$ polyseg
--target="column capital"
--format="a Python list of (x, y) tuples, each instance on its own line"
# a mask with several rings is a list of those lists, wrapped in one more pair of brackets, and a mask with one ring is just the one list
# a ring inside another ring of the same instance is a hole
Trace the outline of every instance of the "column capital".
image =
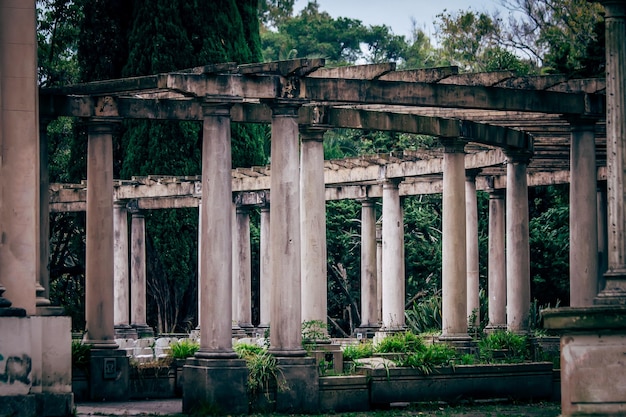
[(570, 126), (570, 131), (595, 131), (595, 126), (598, 122), (600, 118), (598, 116), (584, 115), (577, 115), (575, 116), (562, 116), (562, 119), (568, 122)]
[(299, 130), (301, 137), (302, 142), (308, 141), (323, 142), (323, 138), (326, 131), (330, 129), (333, 126), (327, 125), (308, 124), (299, 125)]
[(120, 118), (104, 117), (93, 117), (85, 119), (88, 129), (88, 134), (110, 134), (119, 127), (121, 120)]
[(272, 111), (272, 117), (298, 117), (298, 113), (303, 104), (307, 103), (305, 100), (291, 99), (274, 99), (272, 100), (262, 100), (262, 103), (266, 104)]
[(476, 178), (482, 171), (482, 169), (480, 168), (474, 168), (470, 169), (466, 169), (465, 172), (466, 180), (469, 181), (475, 182)]
[(439, 140), (443, 147), (445, 153), (465, 153), (465, 146), (467, 142), (459, 138), (441, 137), (440, 136)]
[(404, 177), (398, 177), (396, 178), (387, 178), (381, 181), (379, 181), (383, 184), (383, 189), (396, 188), (398, 188), (401, 182), (404, 181)]
[(359, 201), (363, 207), (371, 207), (375, 205), (375, 201), (374, 198), (368, 197), (363, 197), (365, 198), (361, 198), (357, 199), (358, 203)]
[(203, 115), (203, 117), (213, 116), (217, 116), (230, 117), (230, 113), (232, 106), (242, 101), (242, 99), (237, 97), (229, 96), (211, 96), (203, 99), (201, 104)]
[(528, 164), (532, 156), (532, 152), (527, 150), (523, 150), (519, 149), (520, 150), (504, 149), (504, 153), (506, 157), (506, 163), (508, 164), (513, 163), (517, 163)]

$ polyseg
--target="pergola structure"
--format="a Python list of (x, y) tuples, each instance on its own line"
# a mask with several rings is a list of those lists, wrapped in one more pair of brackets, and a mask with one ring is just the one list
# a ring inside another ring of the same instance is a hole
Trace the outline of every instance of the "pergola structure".
[[(33, 55), (18, 51), (24, 38), (32, 53), (34, 28), (29, 21), (34, 9), (3, 2), (0, 8), (1, 52), (2, 172), (0, 277), (12, 302), (33, 315), (35, 283), (46, 280), (40, 277), (44, 222), (47, 187), (40, 187), (38, 154), (37, 119), (65, 115), (84, 118), (89, 125), (87, 176), (86, 341), (92, 344), (92, 375), (101, 378), (91, 396), (123, 397), (115, 378), (126, 361), (114, 341), (113, 291), (114, 255), (112, 134), (115, 123), (124, 118), (195, 120), (203, 122), (202, 175), (199, 245), (212, 250), (200, 252), (200, 350), (185, 366), (184, 410), (209, 401), (232, 413), (245, 411), (245, 366), (235, 355), (231, 342), (233, 182), (231, 166), (230, 121), (271, 123), (271, 149), (269, 258), (271, 281), (271, 352), (277, 357), (290, 391), (279, 393), (277, 407), (311, 411), (317, 407), (315, 369), (301, 347), (301, 287), (313, 288), (325, 276), (324, 239), (319, 226), (324, 220), (324, 169), (321, 143), (323, 132), (333, 126), (414, 132), (440, 137), (439, 158), (420, 155), (424, 166), (440, 164), (438, 172), (427, 170), (414, 181), (440, 181), (443, 198), (443, 340), (462, 343), (467, 340), (467, 274), (466, 169), (470, 160), (502, 151), (505, 158), (470, 173), (476, 182), (486, 181), (492, 189), (506, 188), (506, 227), (501, 217), (494, 216), (493, 253), (506, 253), (507, 329), (524, 332), (530, 300), (527, 186), (532, 175), (565, 176), (569, 166), (572, 306), (581, 307), (594, 303), (625, 304), (624, 195), (624, 80), (626, 7), (623, 0), (607, 0), (607, 90), (601, 80), (582, 81), (551, 77), (516, 77), (512, 74), (455, 74), (454, 69), (395, 71), (392, 65), (324, 69), (324, 60), (306, 59), (250, 65), (220, 64), (165, 74), (109, 81), (34, 91)], [(392, 331), (403, 327), (404, 272), (396, 257), (402, 254), (402, 222), (399, 187), (405, 176), (383, 177), (382, 278), (384, 284), (382, 311), (384, 329)], [(597, 294), (597, 171), (607, 160), (608, 265), (606, 289)], [(491, 215), (502, 212), (503, 199), (494, 192)], [(349, 176), (340, 183), (370, 187), (367, 181), (350, 181)], [(369, 165), (350, 168), (349, 173), (368, 170)]]
[[(506, 270), (506, 276), (493, 277), (501, 312), (507, 310), (493, 325), (524, 332), (530, 305), (527, 186), (529, 173), (543, 183), (553, 182), (569, 170), (568, 145), (573, 143), (573, 163), (584, 168), (571, 172), (581, 198), (574, 198), (580, 214), (582, 231), (588, 237), (596, 232), (596, 164), (605, 160), (602, 150), (596, 159), (596, 143), (603, 150), (603, 80), (569, 80), (565, 78), (517, 77), (512, 73), (460, 74), (453, 67), (395, 72), (393, 64), (326, 69), (323, 60), (300, 60), (246, 65), (222, 64), (165, 74), (43, 90), (40, 96), (40, 116), (66, 115), (91, 119), (87, 185), (87, 340), (102, 348), (114, 348), (112, 313), (107, 324), (94, 330), (92, 317), (102, 318), (99, 306), (106, 303), (112, 311), (113, 227), (113, 196), (98, 191), (112, 188), (111, 135), (114, 121), (124, 118), (202, 120), (204, 129), (200, 247), (211, 245), (211, 252), (200, 251), (200, 311), (201, 346), (195, 369), (218, 359), (234, 360), (231, 338), (232, 290), (232, 260), (233, 183), (244, 191), (270, 189), (270, 217), (285, 220), (270, 222), (269, 247), (271, 289), (272, 353), (304, 365), (299, 326), (303, 318), (326, 321), (326, 304), (324, 208), (324, 167), (321, 143), (323, 132), (333, 126), (409, 132), (438, 136), (442, 147), (414, 154), (412, 163), (382, 165), (374, 160), (330, 161), (326, 179), (340, 188), (366, 187), (365, 199), (375, 183), (383, 200), (382, 255), (382, 329), (392, 331), (404, 327), (404, 284), (402, 212), (399, 197), (400, 184), (443, 192), (443, 324), (441, 340), (468, 342), (466, 176), (472, 177), (474, 200), (476, 182), (494, 190), (506, 188), (506, 264), (504, 260), (504, 229), (500, 228), (500, 245), (491, 247), (500, 264), (493, 270)], [(267, 169), (236, 170), (233, 181), (230, 165), (230, 121), (272, 124), (272, 176)], [(590, 303), (597, 292), (597, 267), (592, 267), (583, 275), (572, 278), (575, 294), (581, 294), (581, 303)], [(597, 241), (583, 240), (572, 248), (588, 266), (597, 259)], [(106, 226), (95, 222), (108, 217)]]

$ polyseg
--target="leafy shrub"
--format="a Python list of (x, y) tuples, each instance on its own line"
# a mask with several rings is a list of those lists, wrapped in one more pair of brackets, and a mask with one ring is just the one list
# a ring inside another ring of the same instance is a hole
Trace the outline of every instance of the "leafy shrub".
[(275, 357), (268, 352), (266, 348), (251, 344), (245, 343), (239, 343), (234, 345), (234, 349), (240, 358), (245, 360), (248, 371), (248, 375), (247, 384), (248, 394), (252, 397), (262, 390), (268, 390), (270, 383), (276, 382), (278, 389), (283, 389), (280, 377), (280, 371)]
[(374, 348), (372, 343), (368, 341), (363, 343), (351, 345), (346, 346), (343, 350), (343, 356), (344, 360), (352, 361), (372, 356), (374, 352)]
[(171, 351), (170, 355), (175, 359), (184, 359), (192, 356), (198, 351), (200, 347), (199, 343), (189, 340), (179, 340), (181, 341), (171, 343), (170, 346)]
[(327, 324), (319, 320), (310, 320), (302, 323), (301, 332), (302, 330), (302, 339), (303, 343), (314, 343), (320, 341), (326, 341), (330, 340), (327, 330)]
[(89, 370), (92, 345), (83, 343), (79, 340), (72, 340), (71, 351), (72, 363), (72, 367), (78, 369), (86, 371)]
[(503, 362), (506, 363), (519, 363), (530, 359), (530, 355), (529, 342), (526, 336), (513, 333), (509, 331), (498, 331), (491, 333), (479, 340), (478, 344), (481, 360), (491, 363)]
[(435, 367), (448, 365), (453, 362), (456, 356), (456, 351), (452, 348), (445, 344), (433, 344), (420, 351), (410, 353), (404, 358), (399, 359), (396, 363), (399, 366), (417, 369), (427, 375), (431, 373)]
[(441, 323), (442, 300), (440, 292), (432, 295), (419, 301), (415, 301), (410, 309), (405, 310), (405, 318), (407, 327), (414, 333), (418, 334), (434, 330), (440, 330), (442, 326)]
[(375, 347), (375, 351), (379, 353), (406, 353), (423, 352), (426, 348), (426, 347), (421, 337), (409, 331), (402, 333), (397, 333), (389, 335), (382, 339)]

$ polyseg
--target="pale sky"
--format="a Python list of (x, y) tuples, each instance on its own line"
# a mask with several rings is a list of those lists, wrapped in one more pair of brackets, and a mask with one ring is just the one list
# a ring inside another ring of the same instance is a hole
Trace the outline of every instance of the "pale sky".
[[(375, 0), (318, 0), (320, 10), (328, 12), (333, 18), (346, 17), (361, 20), (365, 26), (384, 24), (392, 28), (394, 34), (403, 35), (409, 40), (412, 26), (412, 18), (416, 21), (417, 27), (423, 29), (432, 39), (433, 31), (433, 22), (437, 14), (441, 13), (446, 9), (450, 12), (471, 9), (479, 12), (486, 11), (490, 12), (496, 10), (500, 5), (500, 0)], [(307, 4), (309, 0), (295, 0), (294, 13), (299, 13)]]

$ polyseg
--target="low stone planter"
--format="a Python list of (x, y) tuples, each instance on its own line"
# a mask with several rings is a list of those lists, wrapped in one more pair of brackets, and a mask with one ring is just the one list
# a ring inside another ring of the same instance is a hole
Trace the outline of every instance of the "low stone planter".
[(130, 375), (130, 391), (129, 395), (131, 399), (153, 399), (174, 398), (176, 385), (176, 369), (173, 367), (148, 367), (143, 369), (132, 368)]
[(457, 400), (461, 398), (508, 398), (528, 400), (550, 399), (552, 395), (552, 363), (546, 362), (537, 363), (470, 365), (437, 368), (428, 376), (418, 370), (407, 368), (390, 368), (384, 369), (358, 368), (370, 379), (370, 405), (381, 406), (396, 402), (410, 402), (444, 400)]
[(80, 402), (81, 401), (87, 401), (89, 398), (89, 382), (86, 370), (76, 368), (72, 368), (72, 391), (74, 395), (74, 401)]
[(369, 411), (369, 388), (366, 375), (351, 375), (349, 376), (328, 376), (319, 378), (319, 412)]

